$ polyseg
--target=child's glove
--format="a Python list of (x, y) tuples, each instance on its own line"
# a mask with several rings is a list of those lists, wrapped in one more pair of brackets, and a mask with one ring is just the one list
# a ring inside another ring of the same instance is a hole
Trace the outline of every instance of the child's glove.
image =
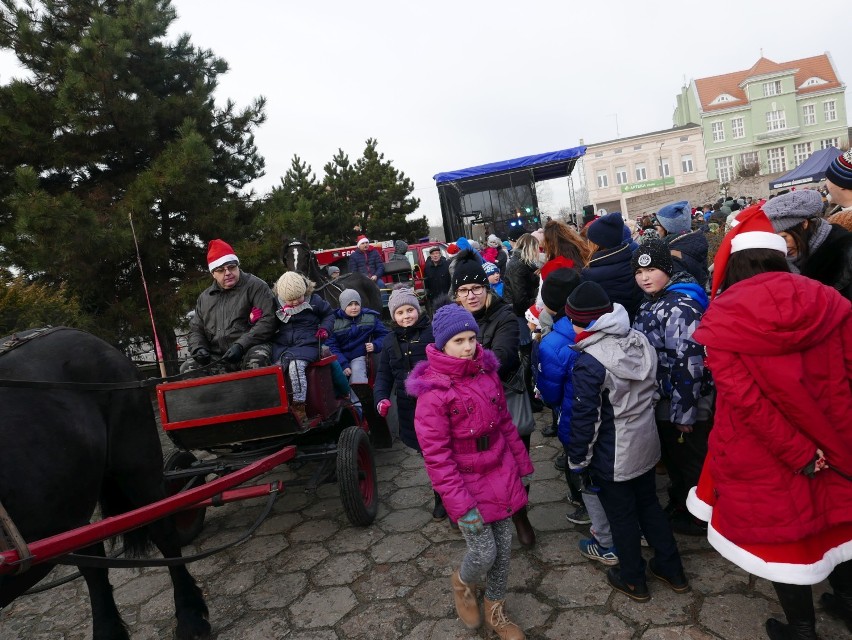
[(459, 519), (458, 524), (461, 529), (466, 532), (472, 534), (480, 534), (483, 530), (483, 523), (481, 515), (478, 509), (475, 507)]
[(250, 324), (254, 324), (263, 316), (263, 312), (260, 308), (254, 307), (251, 311), (249, 316), (249, 320)]
[(321, 341), (326, 340), (328, 337), (328, 332), (325, 328), (321, 327), (316, 331), (315, 336), (316, 338)]
[(387, 417), (391, 404), (390, 400), (384, 399), (377, 403), (377, 411), (382, 418)]

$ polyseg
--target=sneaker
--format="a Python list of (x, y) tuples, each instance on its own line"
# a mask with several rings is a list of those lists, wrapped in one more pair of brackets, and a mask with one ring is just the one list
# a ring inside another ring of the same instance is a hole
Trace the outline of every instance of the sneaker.
[(579, 550), (582, 555), (590, 559), (595, 560), (605, 565), (612, 566), (618, 564), (619, 561), (615, 551), (615, 547), (602, 547), (595, 538), (590, 539), (583, 539), (579, 541)]
[(669, 586), (675, 593), (686, 593), (691, 589), (687, 579), (682, 571), (673, 576), (666, 576), (656, 570), (655, 558), (652, 558), (649, 562), (648, 567), (649, 573), (656, 578)]
[(584, 525), (591, 524), (591, 520), (585, 507), (581, 506), (574, 511), (566, 515), (566, 519), (570, 522), (575, 524)]
[(554, 467), (558, 470), (564, 472), (566, 467), (566, 459), (565, 455), (560, 455), (555, 459), (554, 463)]
[(646, 584), (631, 585), (622, 580), (619, 568), (613, 567), (607, 571), (607, 580), (611, 587), (620, 592), (626, 595), (633, 600), (637, 602), (646, 602), (650, 600), (650, 596)]

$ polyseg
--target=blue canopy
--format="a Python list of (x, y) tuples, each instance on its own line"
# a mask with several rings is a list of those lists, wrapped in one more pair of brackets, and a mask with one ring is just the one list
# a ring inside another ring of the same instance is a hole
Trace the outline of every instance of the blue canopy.
[(770, 190), (789, 187), (801, 184), (818, 182), (825, 177), (826, 170), (831, 163), (842, 153), (840, 149), (829, 147), (815, 152), (800, 165), (791, 171), (770, 182), (769, 186)]
[(586, 145), (568, 149), (496, 162), (464, 169), (436, 174), (433, 178), (437, 185), (445, 183), (498, 174), (525, 168), (530, 168), (536, 181), (567, 176), (572, 171), (575, 160), (586, 154)]

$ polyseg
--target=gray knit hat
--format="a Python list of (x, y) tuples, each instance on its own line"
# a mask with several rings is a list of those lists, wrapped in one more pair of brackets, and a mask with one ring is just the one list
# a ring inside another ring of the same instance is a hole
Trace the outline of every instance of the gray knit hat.
[(761, 208), (769, 219), (776, 233), (782, 232), (793, 227), (810, 218), (821, 216), (823, 208), (822, 196), (816, 190), (806, 189), (801, 189), (777, 196), (767, 201)]
[(356, 290), (352, 289), (345, 289), (340, 293), (339, 298), (340, 308), (345, 310), (348, 305), (353, 302), (357, 302), (360, 306), (362, 304), (360, 294)]
[(390, 295), (388, 302), (388, 308), (392, 319), (395, 312), (398, 308), (406, 305), (410, 305), (416, 309), (419, 315), (422, 311), (417, 297), (413, 288), (401, 283), (394, 287)]

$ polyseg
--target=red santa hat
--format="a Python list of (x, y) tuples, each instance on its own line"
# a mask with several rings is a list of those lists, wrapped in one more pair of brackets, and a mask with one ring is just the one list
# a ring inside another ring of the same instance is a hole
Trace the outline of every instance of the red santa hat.
[(716, 295), (724, 279), (729, 256), (733, 253), (747, 249), (760, 248), (765, 248), (778, 250), (786, 255), (787, 249), (786, 241), (779, 235), (775, 233), (771, 222), (762, 209), (765, 201), (761, 201), (739, 212), (733, 227), (724, 237), (715, 256), (711, 298)]
[(239, 265), (239, 260), (235, 254), (233, 248), (227, 243), (220, 239), (214, 239), (209, 242), (207, 255), (208, 267), (211, 272), (216, 268), (224, 264), (232, 262)]
[(540, 273), (542, 280), (546, 280), (549, 275), (556, 270), (562, 268), (574, 268), (575, 264), (574, 261), (563, 256), (557, 256), (544, 264), (541, 269)]
[(356, 245), (360, 246), (363, 242), (369, 244), (369, 240), (366, 235), (359, 235), (356, 241)]
[(449, 255), (453, 255), (458, 254), (459, 250), (458, 246), (454, 243), (450, 243), (447, 247), (447, 252)]
[(532, 324), (539, 328), (541, 327), (540, 320), (540, 316), (541, 310), (534, 304), (526, 310), (525, 314), (525, 318), (527, 322)]

